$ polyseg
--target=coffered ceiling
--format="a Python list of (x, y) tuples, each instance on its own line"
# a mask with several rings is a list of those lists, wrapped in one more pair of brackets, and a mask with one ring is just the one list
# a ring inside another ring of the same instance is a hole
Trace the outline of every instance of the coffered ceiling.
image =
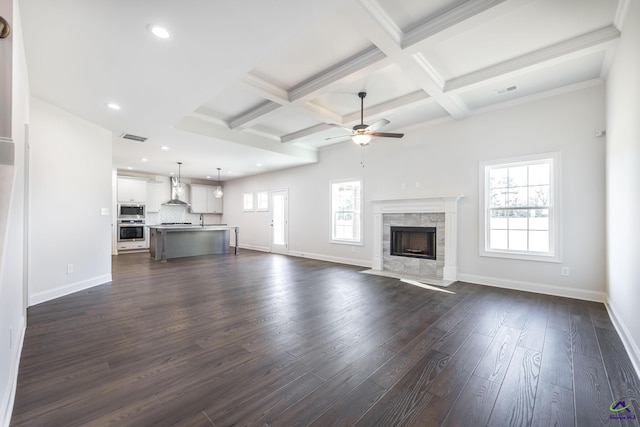
[[(352, 143), (340, 125), (349, 128), (361, 122), (358, 92), (366, 91), (364, 121), (370, 124), (385, 117), (390, 122), (382, 132), (404, 132), (407, 139), (416, 128), (445, 120), (462, 120), (473, 114), (601, 83), (605, 78), (629, 0), (333, 0), (160, 1), (132, 1), (24, 0), (20, 2), (32, 94), (114, 132), (113, 167), (163, 175), (175, 170), (175, 161), (183, 162), (182, 175), (194, 178), (214, 177), (217, 167), (223, 167), (223, 180), (316, 162), (318, 149), (334, 143)], [(169, 40), (156, 40), (145, 28), (150, 23), (163, 23), (173, 35)], [(118, 137), (125, 132), (149, 138), (144, 142), (133, 142)], [(372, 144), (396, 144), (401, 151), (403, 140), (374, 138)], [(105, 107), (108, 102), (118, 102), (122, 108), (115, 112)]]

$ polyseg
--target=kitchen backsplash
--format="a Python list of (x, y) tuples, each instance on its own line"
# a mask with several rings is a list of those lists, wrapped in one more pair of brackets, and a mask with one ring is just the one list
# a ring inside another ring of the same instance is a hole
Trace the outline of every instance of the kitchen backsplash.
[[(146, 213), (146, 224), (151, 225), (157, 225), (163, 223), (185, 223), (200, 224), (200, 214), (194, 214), (189, 212), (189, 208), (182, 206), (170, 206), (162, 205), (159, 213)], [(213, 215), (205, 215), (205, 223), (210, 224), (220, 223), (221, 215)]]

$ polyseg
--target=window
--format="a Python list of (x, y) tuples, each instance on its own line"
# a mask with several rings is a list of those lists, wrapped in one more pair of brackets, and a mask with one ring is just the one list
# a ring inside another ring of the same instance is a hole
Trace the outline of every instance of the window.
[(336, 181), (331, 184), (331, 201), (332, 223), (332, 241), (339, 243), (361, 243), (361, 211), (362, 201), (361, 180), (350, 180), (348, 181)]
[(251, 192), (249, 193), (244, 193), (243, 196), (243, 210), (246, 211), (252, 211), (253, 209), (253, 200), (254, 202), (253, 193)]
[(269, 206), (269, 193), (266, 191), (261, 191), (256, 193), (257, 203), (257, 210), (260, 211), (267, 211)]
[(480, 168), (481, 196), (480, 200), (481, 224), (480, 255), (488, 256), (560, 262), (559, 214), (559, 181), (560, 157), (558, 153), (499, 161), (482, 163)]

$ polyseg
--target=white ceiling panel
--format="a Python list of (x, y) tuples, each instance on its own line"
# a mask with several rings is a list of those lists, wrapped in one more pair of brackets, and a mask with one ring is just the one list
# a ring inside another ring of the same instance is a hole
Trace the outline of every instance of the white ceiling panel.
[(269, 114), (268, 120), (262, 121), (251, 127), (254, 129), (280, 137), (318, 124), (319, 122), (317, 117), (301, 109), (281, 109), (270, 115)]
[(422, 52), (427, 61), (432, 64), (445, 81), (535, 51), (612, 24), (616, 9), (617, 3), (613, 1), (591, 0), (539, 0), (530, 2), (505, 14), (486, 21), (465, 31), (461, 32)]
[(401, 68), (394, 64), (380, 69), (354, 81), (350, 81), (337, 88), (333, 91), (325, 93), (318, 97), (313, 99), (313, 103), (332, 111), (342, 116), (360, 111), (360, 99), (357, 93), (365, 91), (367, 94), (364, 100), (365, 112), (368, 106), (374, 106), (393, 99), (398, 98), (416, 91), (420, 89), (420, 87), (407, 78)]
[(348, 20), (343, 19), (345, 13), (339, 10), (325, 20), (314, 26), (310, 26), (307, 31), (294, 38), (280, 51), (262, 60), (250, 73), (254, 75), (284, 89), (289, 89), (323, 71), (328, 69), (362, 51), (371, 46), (371, 42), (360, 34)]
[(256, 95), (255, 91), (243, 84), (239, 82), (228, 86), (224, 90), (206, 103), (201, 107), (203, 113), (208, 114), (213, 113), (214, 117), (227, 122), (240, 115), (268, 101), (263, 98), (263, 97)]
[[(505, 78), (475, 89), (458, 95), (469, 108), (475, 109), (498, 103), (539, 93), (581, 82), (599, 78), (605, 53), (598, 52), (591, 55), (584, 56), (564, 63), (542, 68), (527, 74)], [(505, 89), (517, 86), (516, 90), (509, 91)]]

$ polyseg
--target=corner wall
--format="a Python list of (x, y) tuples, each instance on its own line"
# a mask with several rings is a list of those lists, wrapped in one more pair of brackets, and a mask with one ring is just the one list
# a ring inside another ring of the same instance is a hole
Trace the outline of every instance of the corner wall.
[(606, 177), (607, 201), (607, 286), (610, 313), (634, 363), (636, 370), (640, 374), (640, 292), (640, 109), (640, 14), (640, 3), (631, 0), (628, 13), (622, 29), (622, 34), (609, 75), (607, 83), (607, 173)]
[[(13, 165), (0, 165), (2, 181), (0, 187), (3, 197), (0, 207), (4, 221), (0, 221), (3, 228), (0, 232), (0, 294), (0, 425), (9, 426), (16, 389), (19, 362), (26, 325), (26, 246), (24, 240), (26, 229), (26, 161), (26, 143), (25, 126), (29, 121), (29, 90), (27, 66), (24, 53), (20, 15), (17, 1), (3, 1), (0, 5), (0, 12), (12, 25), (12, 35), (7, 39), (0, 40), (0, 44), (11, 43), (11, 71), (8, 75), (9, 80), (0, 83), (10, 87), (9, 113), (7, 116), (11, 118), (11, 140), (2, 144), (13, 145)], [(6, 6), (12, 7), (14, 13), (6, 14)]]
[[(112, 201), (111, 132), (86, 121), (36, 98), (31, 98), (31, 105), (31, 202), (29, 306), (110, 281), (111, 277), (111, 259)], [(101, 215), (101, 208), (107, 208), (107, 215)], [(68, 273), (68, 265), (72, 265), (72, 272)]]
[[(406, 131), (403, 139), (375, 139), (364, 150), (364, 168), (360, 165), (361, 149), (349, 141), (321, 150), (318, 164), (225, 182), (224, 223), (240, 226), (240, 246), (269, 251), (270, 221), (269, 212), (242, 212), (243, 193), (289, 188), (289, 254), (365, 266), (371, 266), (373, 225), (372, 199), (420, 196), (465, 195), (459, 202), (458, 247), (458, 279), (471, 282), (604, 302), (605, 264), (605, 241), (604, 139), (595, 136), (595, 130), (605, 128), (605, 87), (601, 84), (581, 90), (473, 116), (466, 119)], [(483, 257), (479, 256), (478, 162), (550, 152), (562, 152), (562, 224), (563, 264)], [(330, 180), (363, 177), (364, 207), (364, 242), (362, 246), (330, 244)], [(568, 278), (560, 275), (561, 266), (570, 267), (571, 274)], [(594, 244), (584, 244), (586, 234)]]

